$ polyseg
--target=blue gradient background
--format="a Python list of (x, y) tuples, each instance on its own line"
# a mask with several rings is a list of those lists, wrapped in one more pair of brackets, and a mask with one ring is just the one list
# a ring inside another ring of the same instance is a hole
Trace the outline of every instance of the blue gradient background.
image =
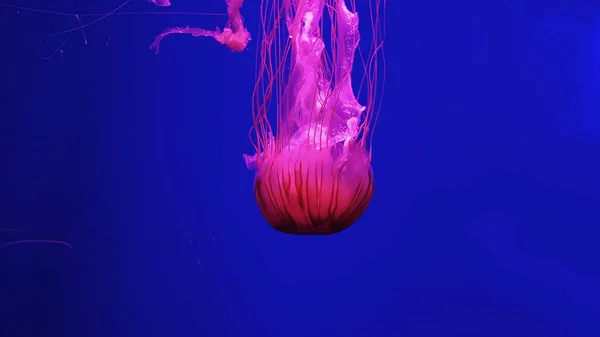
[[(245, 169), (241, 154), (253, 151), (248, 140), (256, 40), (244, 54), (233, 53), (213, 41), (176, 35), (165, 40), (158, 56), (147, 50), (155, 34), (172, 25), (223, 26), (224, 17), (134, 15), (111, 17), (85, 30), (89, 43), (85, 46), (80, 32), (73, 33), (61, 52), (48, 61), (37, 58), (36, 44), (49, 33), (73, 27), (75, 18), (0, 8), (0, 227), (22, 232), (0, 232), (2, 242), (23, 239), (64, 239), (73, 245), (73, 251), (61, 246), (32, 244), (0, 248), (0, 336), (114, 337), (137, 336), (409, 337), (416, 336), (498, 337), (519, 336), (600, 336), (600, 246), (600, 5), (580, 2), (567, 5), (544, 1), (489, 1), (467, 2), (388, 0), (386, 99), (375, 134), (374, 170), (377, 190), (367, 212), (352, 228), (338, 235), (315, 237), (284, 235), (270, 228), (262, 218), (252, 194), (253, 174)], [(119, 2), (29, 1), (14, 4), (72, 12), (102, 12), (117, 6)], [(224, 12), (223, 0), (174, 1), (170, 10)], [(253, 34), (258, 24), (258, 2), (248, 0), (242, 11)], [(161, 11), (142, 0), (134, 0), (127, 11)], [(48, 53), (61, 40), (53, 40), (41, 50)]]

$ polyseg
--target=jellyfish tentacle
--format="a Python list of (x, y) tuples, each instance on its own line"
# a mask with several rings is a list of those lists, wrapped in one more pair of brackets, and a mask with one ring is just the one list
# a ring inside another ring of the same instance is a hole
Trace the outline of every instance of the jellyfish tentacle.
[(54, 240), (19, 240), (17, 241), (12, 241), (0, 244), (0, 247), (4, 247), (21, 244), (30, 243), (44, 243), (61, 245), (66, 247), (72, 250), (72, 246), (68, 243), (64, 241)]
[(222, 32), (217, 26), (216, 30), (208, 30), (200, 28), (190, 27), (175, 27), (167, 29), (157, 36), (149, 48), (158, 54), (161, 41), (166, 37), (172, 34), (188, 34), (194, 37), (211, 37), (220, 43), (228, 46), (231, 51), (240, 52), (245, 50), (248, 43), (251, 39), (250, 34), (244, 26), (243, 21), (243, 17), (239, 12), (244, 0), (227, 0), (228, 12), (228, 21)]
[(214, 31), (186, 26), (187, 27), (175, 27), (169, 28), (165, 30), (160, 34), (156, 36), (153, 42), (150, 46), (149, 49), (154, 51), (157, 55), (159, 53), (161, 41), (166, 37), (172, 34), (189, 34), (195, 37), (205, 36), (206, 37), (212, 37), (221, 43), (223, 43), (219, 37), (221, 33), (219, 30)]
[(162, 7), (167, 7), (171, 5), (170, 1), (168, 0), (147, 0), (151, 3), (157, 6)]

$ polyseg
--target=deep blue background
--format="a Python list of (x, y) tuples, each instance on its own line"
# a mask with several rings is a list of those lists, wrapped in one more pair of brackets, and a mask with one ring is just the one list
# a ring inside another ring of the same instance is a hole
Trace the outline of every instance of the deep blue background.
[[(110, 337), (129, 336), (272, 336), (276, 337), (387, 336), (581, 336), (600, 336), (600, 246), (600, 5), (577, 3), (559, 6), (547, 1), (464, 1), (388, 1), (386, 97), (375, 136), (373, 165), (376, 179), (376, 193), (366, 213), (352, 228), (338, 235), (315, 237), (284, 235), (270, 228), (261, 216), (252, 194), (253, 173), (245, 169), (241, 154), (252, 150), (246, 134), (250, 126), (256, 40), (244, 54), (233, 53), (213, 41), (182, 36), (168, 37), (159, 56), (147, 50), (154, 36), (166, 27), (189, 24), (209, 28), (223, 25), (225, 17), (128, 15), (112, 17), (86, 29), (88, 45), (76, 31), (54, 58), (41, 61), (35, 47), (45, 35), (74, 26), (74, 17), (0, 9), (0, 227), (24, 231), (0, 233), (1, 241), (24, 239), (64, 239), (73, 245), (73, 251), (57, 245), (20, 245), (0, 248), (0, 337), (35, 336)], [(71, 12), (102, 12), (118, 5), (118, 1), (29, 1), (14, 4)], [(170, 10), (224, 12), (223, 0), (174, 1)], [(243, 12), (253, 34), (258, 24), (258, 2), (248, 0)], [(126, 11), (162, 11), (142, 0), (133, 0)], [(46, 54), (61, 40), (51, 40), (41, 51)]]

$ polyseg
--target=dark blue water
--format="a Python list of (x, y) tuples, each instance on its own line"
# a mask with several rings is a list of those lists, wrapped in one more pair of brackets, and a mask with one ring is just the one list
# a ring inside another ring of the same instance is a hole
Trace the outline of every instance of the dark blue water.
[[(21, 232), (0, 232), (0, 240), (49, 239), (69, 241), (73, 249), (58, 245), (26, 244), (0, 248), (0, 337), (38, 336), (96, 337), (165, 336), (305, 337), (530, 336), (599, 336), (600, 294), (599, 240), (600, 205), (600, 5), (582, 2), (559, 6), (547, 1), (480, 1), (476, 4), (441, 1), (388, 1), (386, 97), (374, 138), (375, 195), (366, 213), (352, 228), (338, 235), (315, 237), (284, 235), (270, 228), (261, 216), (252, 193), (253, 172), (247, 171), (240, 154), (253, 151), (246, 134), (250, 126), (256, 40), (244, 54), (234, 53), (212, 41), (179, 36), (166, 39), (158, 56), (147, 50), (155, 34), (172, 25), (223, 26), (223, 17), (130, 15), (109, 18), (86, 29), (87, 46), (80, 31), (73, 33), (60, 52), (47, 61), (38, 58), (36, 44), (51, 32), (73, 27), (75, 18), (0, 8), (0, 226)], [(68, 12), (103, 12), (119, 5), (119, 1), (29, 1), (11, 3)], [(172, 10), (223, 12), (223, 1), (173, 1)], [(258, 26), (258, 3), (248, 0), (243, 13), (253, 34)], [(135, 0), (126, 10), (158, 11), (143, 0)], [(44, 54), (52, 51), (60, 39), (41, 47)]]

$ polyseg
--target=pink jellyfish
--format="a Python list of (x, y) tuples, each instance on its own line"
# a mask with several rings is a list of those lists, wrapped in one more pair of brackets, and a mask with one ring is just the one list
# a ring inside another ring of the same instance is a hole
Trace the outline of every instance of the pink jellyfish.
[[(253, 97), (253, 125), (250, 139), (257, 153), (244, 156), (247, 168), (255, 170), (254, 193), (261, 212), (271, 226), (285, 233), (298, 234), (329, 234), (339, 232), (349, 227), (361, 217), (371, 200), (374, 192), (374, 180), (371, 166), (373, 129), (380, 109), (384, 79), (377, 78), (380, 71), (385, 75), (385, 61), (383, 54), (385, 0), (365, 0), (362, 4), (371, 8), (367, 11), (371, 33), (370, 43), (365, 50), (359, 49), (359, 22), (355, 0), (262, 0), (258, 47), (258, 71)], [(160, 42), (168, 35), (177, 33), (211, 37), (235, 51), (244, 51), (251, 38), (240, 13), (243, 0), (226, 0), (228, 21), (223, 31), (186, 27), (169, 28), (157, 37), (150, 47), (158, 53)], [(124, 5), (94, 21), (67, 31), (80, 30), (114, 13)], [(359, 81), (352, 81), (353, 66), (359, 66), (362, 71)], [(169, 0), (147, 0), (159, 6), (169, 6)], [(275, 120), (270, 122), (267, 116), (275, 113)], [(355, 65), (355, 54), (360, 55)]]
[[(359, 40), (359, 18), (352, 0), (349, 8), (345, 0), (263, 0), (261, 7), (262, 30), (259, 37), (259, 70), (253, 98), (254, 127), (250, 135), (257, 154), (244, 156), (247, 167), (255, 170), (254, 193), (261, 212), (271, 226), (280, 231), (293, 234), (329, 234), (339, 232), (351, 226), (365, 211), (373, 195), (374, 181), (371, 165), (371, 138), (381, 100), (379, 89), (384, 81), (377, 79), (378, 65), (384, 64), (382, 51), (384, 23), (380, 16), (385, 10), (385, 0), (365, 0), (362, 4), (370, 6), (370, 22), (363, 27), (370, 27), (372, 34), (369, 51), (357, 53), (360, 57), (358, 65), (364, 69), (358, 85), (353, 85), (352, 72)], [(266, 117), (272, 110), (277, 115), (273, 124)], [(359, 103), (356, 96), (366, 98), (365, 105)], [(331, 29), (324, 30), (326, 23)]]
[[(379, 64), (383, 62), (383, 40), (384, 20), (379, 17), (385, 10), (385, 0), (365, 0), (370, 7), (371, 46), (367, 52), (359, 53), (363, 74), (355, 96), (352, 78), (355, 54), (359, 43), (358, 18), (353, 0), (349, 9), (346, 0), (262, 0), (258, 48), (258, 72), (253, 98), (253, 126), (250, 137), (257, 154), (244, 156), (248, 168), (256, 170), (254, 190), (259, 207), (269, 224), (280, 231), (295, 234), (327, 234), (339, 232), (349, 227), (364, 213), (373, 195), (374, 183), (371, 165), (371, 140), (381, 101), (381, 94), (378, 90), (384, 81), (378, 80)], [(235, 51), (243, 51), (250, 39), (239, 11), (244, 0), (226, 0), (229, 19), (224, 31), (185, 27), (170, 28), (158, 36), (150, 48), (158, 52), (160, 41), (170, 34), (179, 33), (211, 37)], [(327, 22), (331, 26), (329, 38), (326, 42), (322, 29)], [(266, 117), (271, 110), (277, 115), (273, 125)], [(364, 107), (356, 99), (362, 95), (366, 100)]]

